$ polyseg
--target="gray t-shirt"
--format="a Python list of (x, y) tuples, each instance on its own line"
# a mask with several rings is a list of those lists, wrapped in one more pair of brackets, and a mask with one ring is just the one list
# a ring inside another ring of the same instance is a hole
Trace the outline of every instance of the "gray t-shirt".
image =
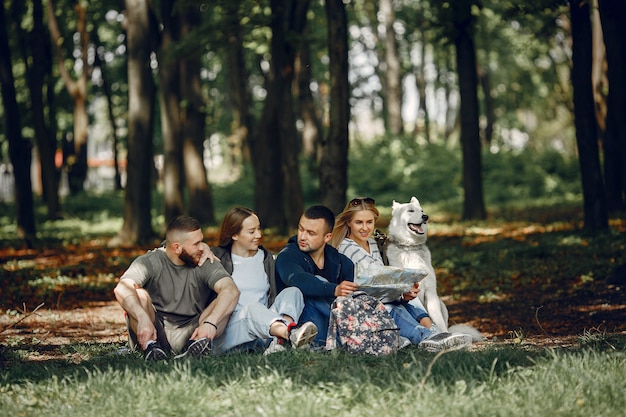
[(217, 282), (224, 277), (230, 277), (219, 262), (205, 262), (201, 267), (179, 266), (173, 263), (167, 256), (164, 250), (156, 249), (136, 258), (124, 273), (120, 279), (130, 279), (148, 292), (156, 309), (167, 321), (177, 325), (185, 325), (201, 313), (215, 296), (214, 287)]

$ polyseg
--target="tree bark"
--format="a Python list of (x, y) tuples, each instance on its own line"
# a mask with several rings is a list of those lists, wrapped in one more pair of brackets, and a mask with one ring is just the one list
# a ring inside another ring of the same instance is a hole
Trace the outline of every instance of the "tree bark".
[[(230, 96), (233, 102), (233, 126), (228, 140), (232, 157), (231, 164), (233, 168), (247, 159), (251, 160), (255, 174), (258, 168), (255, 161), (258, 156), (250, 158), (250, 151), (257, 148), (257, 140), (254, 127), (255, 123), (252, 111), (252, 98), (247, 85), (249, 74), (245, 63), (242, 28), (240, 22), (239, 4), (237, 2), (227, 1), (224, 6), (226, 10), (225, 17), (226, 21), (228, 84), (231, 92)], [(246, 142), (248, 150), (244, 149)]]
[(308, 42), (304, 42), (301, 47), (296, 63), (297, 93), (299, 107), (299, 111), (303, 121), (302, 144), (302, 150), (305, 157), (312, 158), (319, 165), (321, 139), (324, 133), (321, 115), (310, 88), (312, 80), (312, 75), (310, 49)]
[(146, 0), (125, 0), (127, 15), (126, 27), (127, 31), (128, 59), (129, 119), (127, 181), (124, 204), (124, 222), (118, 238), (122, 242), (138, 243), (145, 242), (154, 237), (151, 221), (151, 197), (153, 164), (153, 119), (155, 90), (150, 63), (150, 54), (154, 49), (151, 43), (156, 37), (156, 26), (154, 18)]
[(608, 229), (608, 216), (598, 148), (597, 128), (595, 116), (592, 79), (592, 35), (590, 17), (590, 7), (588, 3), (575, 0), (569, 0), (572, 29), (572, 69), (571, 76), (573, 87), (574, 112), (576, 132), (576, 138), (579, 154), (584, 203), (584, 228), (591, 232), (595, 232)]
[(395, 30), (393, 26), (395, 22), (395, 15), (393, 7), (393, 0), (380, 0), (380, 14), (383, 18), (383, 24), (385, 28), (384, 47), (385, 60), (386, 66), (385, 71), (386, 85), (387, 87), (383, 93), (386, 95), (387, 107), (387, 127), (389, 132), (394, 135), (403, 134), (402, 103), (403, 96), (402, 91), (402, 72), (398, 50)]
[(184, 190), (183, 134), (180, 105), (182, 101), (181, 90), (181, 73), (178, 61), (179, 57), (172, 53), (174, 44), (179, 40), (180, 32), (180, 19), (174, 16), (174, 0), (162, 0), (161, 5), (161, 15), (162, 23), (161, 42), (158, 54), (159, 66), (161, 126), (164, 160), (163, 179), (164, 214), (166, 223), (173, 218), (185, 212)]
[(413, 134), (417, 137), (420, 131), (419, 127), (422, 120), (423, 120), (424, 130), (424, 137), (427, 143), (431, 143), (430, 121), (430, 117), (426, 103), (426, 98), (427, 94), (426, 89), (425, 71), (426, 59), (426, 33), (424, 30), (420, 30), (420, 50), (421, 62), (414, 66), (415, 80), (416, 88), (418, 95), (418, 102), (419, 104), (414, 127)]
[[(181, 60), (181, 94), (186, 105), (182, 107), (183, 145), (183, 154), (186, 183), (189, 194), (189, 214), (197, 219), (203, 224), (215, 224), (215, 218), (211, 189), (208, 179), (208, 175), (204, 162), (205, 123), (204, 103), (202, 92), (201, 72), (202, 68), (199, 53), (195, 51)], [(194, 6), (187, 6), (182, 12), (181, 38), (193, 37), (193, 30), (200, 25), (200, 13)]]
[(48, 0), (48, 22), (52, 44), (55, 48), (60, 73), (67, 91), (74, 101), (73, 116), (74, 114), (73, 153), (67, 162), (68, 166), (68, 174), (70, 189), (72, 193), (83, 191), (88, 169), (87, 162), (88, 119), (87, 108), (87, 85), (89, 64), (87, 59), (88, 45), (89, 41), (86, 29), (86, 11), (79, 2), (74, 6), (77, 16), (77, 32), (80, 36), (81, 54), (80, 58), (82, 71), (75, 81), (65, 66), (63, 52), (60, 45), (62, 38), (55, 15), (53, 1)]
[(319, 170), (321, 202), (334, 212), (339, 213), (345, 205), (347, 188), (347, 162), (348, 158), (350, 109), (349, 105), (348, 54), (347, 20), (345, 7), (342, 0), (325, 0), (325, 6), (327, 21), (330, 83), (330, 124), (326, 139), (322, 145), (322, 153)]
[[(58, 182), (59, 174), (55, 165), (56, 142), (55, 137), (51, 136), (45, 118), (45, 107), (43, 97), (43, 90), (47, 71), (51, 66), (51, 60), (48, 53), (45, 29), (43, 25), (43, 8), (40, 0), (33, 0), (33, 31), (27, 34), (17, 25), (22, 45), (21, 49), (26, 69), (26, 75), (30, 93), (30, 100), (33, 125), (38, 150), (43, 199), (47, 207), (48, 219), (52, 220), (60, 218), (60, 206), (58, 190)], [(32, 65), (28, 55), (29, 46), (32, 54)], [(16, 21), (22, 21), (16, 16)]]
[(114, 190), (122, 190), (119, 162), (119, 142), (113, 109), (113, 104), (111, 88), (106, 70), (104, 61), (101, 56), (100, 46), (100, 42), (96, 29), (92, 33), (92, 38), (94, 42), (96, 51), (94, 58), (94, 66), (100, 67), (103, 91), (107, 100), (107, 107), (108, 115), (111, 125), (111, 130), (113, 142), (112, 144), (114, 171)]
[(9, 155), (15, 179), (15, 205), (17, 224), (17, 236), (25, 241), (28, 247), (32, 247), (36, 236), (36, 231), (33, 202), (31, 174), (30, 172), (32, 155), (31, 143), (22, 137), (20, 118), (12, 69), (11, 51), (9, 46), (7, 30), (8, 25), (3, 4), (0, 8), (0, 54), (3, 58), (0, 62), (0, 81), (2, 88), (2, 94), (6, 131), (9, 144)]
[(623, 22), (626, 15), (626, 1), (615, 1), (599, 0), (599, 6), (600, 16), (602, 24), (603, 36), (606, 49), (608, 88), (606, 127), (604, 134), (604, 176), (607, 189), (607, 202), (609, 211), (620, 211), (624, 213), (626, 206), (626, 116), (626, 64), (626, 27)]
[(495, 115), (494, 102), (491, 93), (491, 81), (488, 69), (484, 68), (479, 68), (478, 72), (480, 83), (484, 98), (484, 108), (486, 123), (483, 132), (483, 141), (488, 146), (491, 144), (495, 122)]
[(454, 42), (456, 49), (456, 61), (459, 80), (461, 131), (461, 140), (463, 160), (463, 186), (464, 192), (463, 219), (486, 219), (486, 212), (483, 194), (481, 148), (478, 116), (479, 118), (477, 90), (477, 73), (476, 56), (473, 38), (473, 21), (470, 1), (463, 1), (454, 4), (454, 22), (455, 28)]
[[(294, 74), (295, 48), (288, 42), (287, 30), (299, 31), (296, 26), (306, 14), (302, 15), (301, 2), (287, 3), (281, 0), (271, 0), (272, 15), (271, 20), (272, 35), (271, 46), (272, 59), (267, 89), (267, 96), (260, 125), (258, 146), (253, 150), (253, 159), (261, 157), (255, 164), (256, 177), (255, 206), (266, 226), (285, 231), (290, 227), (294, 227), (302, 212), (303, 201), (298, 162), (299, 150), (299, 140), (296, 129), (293, 108), (292, 85)], [(263, 166), (266, 162), (275, 166)]]

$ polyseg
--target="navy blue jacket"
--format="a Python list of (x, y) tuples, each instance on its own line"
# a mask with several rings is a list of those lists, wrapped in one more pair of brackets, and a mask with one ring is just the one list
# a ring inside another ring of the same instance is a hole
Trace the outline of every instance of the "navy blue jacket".
[(336, 248), (326, 244), (324, 249), (325, 269), (329, 270), (328, 282), (315, 277), (316, 266), (309, 254), (301, 251), (297, 243), (297, 236), (290, 238), (287, 244), (276, 257), (276, 273), (278, 277), (277, 283), (281, 288), (293, 286), (299, 288), (303, 294), (304, 298), (313, 297), (327, 299), (330, 303), (335, 297), (334, 293), (337, 285), (343, 281), (354, 281), (354, 264), (349, 258), (338, 252)]

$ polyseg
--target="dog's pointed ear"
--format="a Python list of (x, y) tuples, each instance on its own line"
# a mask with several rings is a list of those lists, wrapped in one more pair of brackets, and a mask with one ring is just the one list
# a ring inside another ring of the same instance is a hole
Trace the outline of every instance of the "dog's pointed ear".
[(414, 196), (412, 196), (411, 201), (410, 199), (411, 204), (415, 204), (419, 205), (419, 203), (418, 199)]
[(399, 205), (400, 207), (400, 203), (399, 203), (394, 200), (393, 199), (392, 206), (392, 210), (396, 209)]

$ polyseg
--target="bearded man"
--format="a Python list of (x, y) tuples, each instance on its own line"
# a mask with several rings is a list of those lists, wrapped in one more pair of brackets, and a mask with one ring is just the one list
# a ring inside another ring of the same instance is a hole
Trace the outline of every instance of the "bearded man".
[(167, 227), (165, 248), (154, 249), (136, 258), (123, 274), (114, 290), (115, 297), (125, 312), (128, 327), (129, 347), (133, 350), (139, 346), (143, 351), (146, 360), (164, 360), (173, 354), (175, 359), (188, 356), (201, 357), (211, 354), (213, 340), (222, 334), (239, 298), (239, 290), (232, 279), (219, 262), (198, 264), (204, 253), (203, 234), (198, 220), (188, 216), (178, 216), (170, 221)]

